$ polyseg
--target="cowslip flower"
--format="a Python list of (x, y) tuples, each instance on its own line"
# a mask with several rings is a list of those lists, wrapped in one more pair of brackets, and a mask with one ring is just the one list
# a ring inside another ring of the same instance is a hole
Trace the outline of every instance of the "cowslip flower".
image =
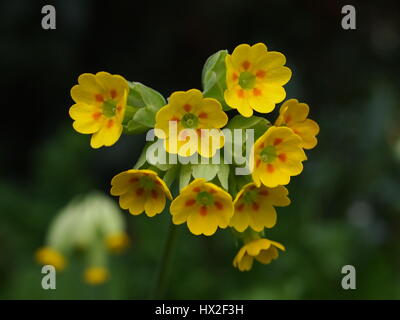
[(111, 182), (112, 187), (110, 193), (115, 196), (119, 196), (119, 204), (122, 209), (129, 209), (129, 212), (134, 215), (138, 215), (145, 212), (147, 216), (152, 217), (162, 212), (166, 203), (166, 197), (171, 200), (172, 198), (170, 191), (164, 181), (158, 177), (157, 173), (151, 170), (141, 170), (131, 169), (118, 174), (114, 176)]
[[(164, 139), (164, 145), (166, 150), (170, 153), (178, 154), (182, 156), (190, 156), (197, 152), (202, 156), (207, 157), (211, 157), (215, 154), (216, 150), (222, 148), (224, 144), (224, 138), (220, 129), (227, 124), (228, 118), (221, 105), (216, 99), (210, 98), (204, 98), (201, 92), (195, 88), (190, 90), (174, 92), (170, 97), (167, 104), (158, 111), (156, 115), (155, 133), (159, 138)], [(176, 129), (176, 134), (170, 133), (172, 127), (170, 124), (174, 125)], [(191, 132), (195, 139), (190, 136)]]
[(72, 126), (77, 132), (85, 134), (92, 134), (90, 143), (92, 148), (98, 148), (102, 146), (111, 146), (119, 139), (122, 133), (122, 123), (125, 111), (128, 91), (129, 89), (127, 81), (122, 77), (118, 75), (112, 75), (106, 72), (99, 72), (95, 74), (86, 73), (79, 76), (78, 81), (79, 84), (74, 86), (71, 90), (71, 96), (75, 103), (69, 110), (69, 114), (74, 121)]
[(107, 269), (103, 267), (88, 267), (84, 272), (83, 278), (86, 283), (92, 285), (99, 285), (107, 281), (110, 275)]
[(237, 231), (242, 232), (249, 227), (258, 232), (262, 231), (264, 227), (271, 228), (276, 224), (277, 215), (274, 206), (287, 206), (291, 203), (288, 197), (288, 190), (283, 186), (278, 186), (274, 188), (269, 188), (261, 185), (258, 189), (254, 183), (249, 183), (242, 188), (238, 193), (234, 201), (234, 214), (230, 222), (230, 226), (235, 228)]
[(279, 255), (278, 249), (285, 251), (285, 247), (281, 244), (277, 242), (264, 238), (260, 238), (251, 241), (245, 244), (239, 251), (235, 257), (233, 261), (233, 266), (237, 268), (241, 271), (250, 271), (253, 265), (254, 259), (263, 264), (269, 264), (273, 260), (277, 259)]
[(262, 43), (258, 43), (250, 47), (248, 44), (242, 44), (236, 47), (231, 55), (226, 55), (226, 80), (227, 88), (224, 94), (225, 101), (229, 106), (238, 110), (243, 116), (248, 117), (252, 116), (254, 110), (261, 113), (269, 113), (275, 108), (275, 104), (284, 100), (286, 93), (283, 87), (291, 78), (291, 70), (284, 66), (286, 59), (282, 53), (271, 51), (267, 51), (267, 47)]
[(35, 258), (38, 263), (45, 265), (50, 265), (54, 266), (55, 269), (61, 271), (65, 268), (66, 264), (66, 260), (62, 254), (58, 251), (57, 250), (50, 247), (43, 247), (45, 248), (38, 249), (35, 254)]
[(283, 103), (280, 109), (279, 115), (275, 123), (275, 126), (285, 126), (290, 128), (298, 135), (302, 138), (302, 142), (301, 146), (305, 149), (311, 149), (315, 147), (317, 143), (316, 135), (319, 133), (319, 126), (316, 122), (312, 120), (307, 118), (309, 111), (309, 106), (304, 103), (299, 103), (297, 99), (289, 99)]
[(307, 158), (301, 146), (302, 141), (300, 137), (294, 133), (291, 129), (284, 127), (276, 127), (272, 126), (256, 141), (253, 147), (253, 153), (254, 157), (251, 157), (251, 163), (250, 165), (253, 169), (252, 174), (253, 180), (256, 186), (264, 185), (271, 188), (281, 185), (287, 185), (290, 181), (290, 177), (300, 174), (303, 169), (302, 161), (306, 160)]
[(225, 191), (212, 183), (207, 182), (202, 178), (198, 178), (182, 189), (179, 195), (171, 202), (170, 210), (174, 224), (178, 225), (186, 222), (190, 232), (196, 235), (203, 234), (209, 236), (215, 233), (218, 227), (226, 229), (233, 214), (233, 205), (231, 196)]

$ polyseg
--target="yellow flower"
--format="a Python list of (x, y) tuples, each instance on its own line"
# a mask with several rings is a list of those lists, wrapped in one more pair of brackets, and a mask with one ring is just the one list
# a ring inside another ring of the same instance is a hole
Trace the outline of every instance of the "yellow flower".
[(105, 240), (107, 248), (112, 252), (117, 254), (122, 252), (129, 246), (130, 242), (129, 236), (125, 233), (123, 232), (119, 232), (121, 233), (112, 234), (107, 236)]
[(237, 268), (241, 271), (249, 271), (252, 267), (254, 260), (255, 259), (263, 264), (269, 264), (273, 260), (277, 259), (279, 255), (277, 248), (285, 252), (285, 247), (281, 244), (277, 242), (268, 239), (263, 238), (257, 239), (247, 243), (241, 248), (235, 257), (233, 261), (233, 266)]
[(45, 247), (36, 251), (35, 256), (36, 261), (41, 264), (46, 265), (50, 265), (54, 266), (55, 269), (61, 271), (65, 268), (66, 262), (65, 258), (64, 257), (61, 253), (54, 249), (49, 247)]
[(252, 116), (253, 110), (263, 113), (269, 113), (275, 108), (275, 104), (284, 100), (286, 93), (283, 87), (291, 78), (291, 70), (284, 66), (286, 59), (282, 53), (271, 51), (267, 51), (267, 47), (262, 43), (258, 43), (250, 47), (248, 44), (242, 44), (236, 47), (231, 55), (226, 55), (226, 77), (227, 89), (224, 94), (225, 100), (229, 106), (238, 110), (243, 116), (248, 117)]
[(275, 123), (276, 126), (285, 126), (290, 128), (298, 135), (302, 138), (302, 142), (301, 146), (305, 149), (311, 149), (315, 147), (317, 143), (316, 135), (319, 133), (319, 128), (318, 124), (314, 121), (307, 118), (309, 111), (309, 106), (304, 103), (299, 103), (297, 99), (290, 99), (283, 103), (280, 109), (279, 115)]
[(123, 209), (129, 209), (130, 214), (137, 215), (145, 211), (148, 217), (152, 217), (162, 212), (165, 206), (166, 200), (166, 195), (171, 201), (172, 197), (170, 191), (163, 180), (159, 178), (155, 172), (151, 170), (139, 170), (131, 169), (116, 175), (111, 182), (111, 194), (115, 196), (120, 196), (119, 201), (120, 207)]
[(91, 145), (94, 149), (103, 146), (111, 146), (118, 140), (122, 132), (122, 123), (125, 111), (128, 91), (129, 89), (127, 81), (122, 77), (118, 75), (112, 75), (106, 72), (98, 72), (96, 75), (88, 73), (80, 75), (78, 79), (79, 84), (74, 86), (71, 90), (71, 96), (75, 103), (69, 110), (69, 114), (74, 121), (73, 126), (77, 132), (85, 134), (93, 134), (91, 138)]
[(258, 232), (262, 231), (264, 227), (271, 228), (276, 224), (276, 211), (274, 206), (286, 206), (290, 204), (289, 198), (287, 197), (288, 191), (285, 187), (281, 186), (270, 188), (261, 185), (258, 189), (254, 183), (249, 183), (242, 188), (237, 195), (234, 201), (234, 214), (230, 222), (230, 226), (235, 228), (237, 231), (242, 232), (250, 226), (254, 230)]
[(87, 284), (94, 285), (98, 285), (103, 283), (108, 280), (109, 276), (109, 273), (107, 269), (103, 267), (90, 267), (85, 270), (84, 275), (84, 280)]
[[(202, 156), (207, 157), (211, 157), (215, 154), (216, 150), (222, 148), (224, 144), (224, 138), (220, 129), (227, 124), (228, 119), (227, 115), (223, 112), (221, 104), (216, 100), (212, 98), (204, 98), (201, 92), (196, 89), (192, 89), (185, 92), (183, 91), (174, 92), (170, 97), (167, 105), (161, 108), (156, 115), (156, 123), (155, 128), (162, 130), (165, 136), (161, 136), (156, 129), (156, 135), (160, 138), (165, 138), (164, 144), (167, 151), (170, 153), (178, 154), (182, 156), (190, 156), (197, 152)], [(169, 135), (170, 123), (176, 125), (177, 137)], [(189, 135), (191, 133), (196, 136), (196, 140), (192, 139)], [(203, 129), (215, 129), (213, 130), (201, 130)], [(203, 140), (204, 146), (200, 145)], [(182, 148), (183, 144), (188, 146)], [(215, 139), (215, 143), (211, 142)]]
[(251, 159), (251, 166), (253, 169), (252, 175), (254, 183), (259, 187), (261, 183), (271, 188), (281, 185), (287, 185), (290, 181), (290, 176), (294, 176), (300, 174), (303, 169), (302, 161), (306, 160), (307, 158), (301, 146), (302, 141), (300, 137), (294, 133), (291, 129), (284, 127), (276, 127), (272, 126), (256, 141), (253, 148), (254, 159)]
[(196, 235), (203, 234), (209, 236), (215, 233), (218, 227), (222, 228), (226, 228), (233, 213), (233, 205), (231, 196), (221, 188), (211, 183), (207, 182), (203, 177), (195, 180), (187, 186), (181, 190), (180, 194), (173, 200), (170, 209), (174, 224), (178, 225), (186, 222), (190, 232)]

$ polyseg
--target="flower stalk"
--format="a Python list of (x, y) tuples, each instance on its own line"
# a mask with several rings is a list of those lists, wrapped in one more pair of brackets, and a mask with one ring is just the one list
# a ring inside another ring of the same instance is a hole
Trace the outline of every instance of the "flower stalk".
[(168, 280), (171, 267), (172, 260), (178, 233), (178, 228), (172, 223), (170, 223), (166, 240), (164, 247), (163, 253), (159, 267), (156, 282), (152, 296), (153, 299), (160, 299), (164, 298), (165, 292), (167, 288), (168, 284)]

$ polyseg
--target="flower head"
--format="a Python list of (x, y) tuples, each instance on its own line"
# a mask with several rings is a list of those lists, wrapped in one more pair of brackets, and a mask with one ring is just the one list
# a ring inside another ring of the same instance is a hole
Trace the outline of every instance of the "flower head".
[(242, 232), (248, 227), (249, 227), (258, 232), (262, 231), (264, 227), (271, 228), (276, 224), (276, 212), (274, 206), (286, 206), (290, 204), (289, 198), (287, 197), (288, 191), (284, 186), (280, 186), (273, 188), (269, 188), (262, 185), (257, 188), (254, 183), (249, 183), (242, 188), (237, 195), (234, 201), (234, 214), (230, 222), (230, 226), (235, 228), (237, 231)]
[(253, 109), (258, 112), (265, 113), (269, 113), (275, 108), (275, 104), (280, 102), (285, 98), (286, 93), (283, 87), (291, 78), (291, 70), (284, 66), (286, 59), (284, 55), (278, 52), (268, 51), (264, 43), (258, 43), (250, 47), (248, 44), (242, 44), (236, 47), (231, 55), (226, 55), (226, 77), (227, 89), (224, 94), (225, 100), (229, 106), (238, 110), (244, 117), (250, 117), (253, 113)]
[(92, 285), (98, 285), (103, 283), (108, 280), (109, 276), (109, 273), (107, 269), (103, 267), (89, 267), (84, 271), (84, 275), (83, 275), (85, 283)]
[(151, 170), (138, 170), (132, 169), (123, 172), (115, 176), (111, 181), (112, 187), (110, 193), (115, 196), (119, 196), (119, 204), (122, 209), (129, 209), (130, 214), (137, 215), (145, 211), (148, 217), (152, 217), (162, 212), (165, 206), (166, 198), (172, 199), (171, 193), (163, 180), (159, 178), (155, 172)]
[(233, 214), (233, 205), (231, 196), (221, 188), (212, 183), (206, 182), (205, 179), (200, 178), (195, 180), (187, 186), (181, 190), (180, 194), (173, 200), (170, 209), (174, 224), (178, 225), (186, 222), (191, 233), (198, 235), (203, 234), (208, 236), (214, 234), (218, 227), (226, 229)]
[(297, 99), (289, 99), (283, 103), (280, 109), (279, 115), (275, 123), (276, 126), (285, 126), (290, 128), (298, 135), (302, 138), (302, 142), (301, 146), (305, 149), (311, 149), (315, 147), (317, 143), (316, 135), (319, 133), (319, 128), (318, 124), (314, 121), (307, 118), (309, 112), (309, 108), (307, 104), (303, 103), (299, 103)]
[(36, 261), (41, 264), (46, 265), (50, 265), (54, 266), (55, 269), (61, 271), (65, 268), (66, 262), (66, 261), (63, 255), (58, 251), (50, 247), (43, 247), (45, 248), (38, 249), (35, 254)]
[(294, 133), (291, 129), (284, 127), (276, 127), (272, 126), (255, 142), (253, 149), (254, 159), (252, 159), (251, 167), (253, 167), (252, 177), (256, 186), (260, 186), (261, 183), (268, 187), (272, 188), (281, 185), (285, 185), (289, 183), (290, 177), (300, 174), (303, 169), (302, 161), (306, 160), (307, 158), (301, 146), (302, 141), (300, 137)]
[(113, 234), (107, 236), (105, 240), (107, 248), (112, 252), (117, 254), (122, 252), (129, 246), (130, 240), (128, 235), (124, 232), (121, 232)]
[(106, 72), (99, 72), (95, 74), (86, 73), (79, 76), (78, 81), (79, 84), (74, 86), (71, 90), (71, 96), (75, 103), (69, 110), (69, 114), (74, 121), (73, 126), (77, 132), (85, 134), (92, 134), (91, 145), (94, 149), (103, 146), (111, 146), (118, 140), (122, 132), (122, 123), (125, 111), (128, 91), (129, 89), (127, 81), (122, 77), (118, 75), (112, 75)]
[(239, 251), (235, 257), (233, 261), (233, 265), (241, 271), (249, 271), (252, 267), (254, 259), (263, 264), (269, 264), (273, 260), (277, 259), (279, 255), (277, 248), (285, 252), (285, 247), (281, 244), (277, 242), (264, 238), (253, 240), (245, 244)]
[[(168, 152), (185, 156), (190, 156), (196, 152), (205, 157), (212, 157), (219, 148), (223, 147), (224, 143), (224, 139), (222, 133), (219, 129), (227, 124), (228, 118), (219, 102), (212, 98), (204, 98), (201, 92), (195, 88), (185, 92), (183, 91), (174, 92), (170, 97), (167, 105), (161, 108), (156, 115), (156, 129), (162, 130), (163, 136), (156, 132), (156, 135), (160, 138), (165, 138), (165, 147)], [(170, 136), (170, 124), (176, 125), (177, 137)], [(196, 135), (196, 139), (192, 139), (190, 134)], [(186, 148), (181, 146), (189, 144)], [(203, 129), (211, 129), (209, 130), (201, 130)]]

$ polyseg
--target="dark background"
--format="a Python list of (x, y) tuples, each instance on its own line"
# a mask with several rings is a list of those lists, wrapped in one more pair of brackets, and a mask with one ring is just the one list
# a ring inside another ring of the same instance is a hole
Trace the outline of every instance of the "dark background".
[[(2, 94), (0, 177), (0, 299), (97, 298), (148, 298), (160, 258), (169, 217), (167, 212), (155, 218), (126, 216), (133, 243), (126, 255), (111, 258), (111, 280), (101, 287), (91, 288), (82, 283), (80, 261), (71, 261), (69, 268), (57, 277), (57, 291), (43, 291), (40, 286), (40, 268), (33, 260), (33, 252), (43, 244), (47, 228), (52, 218), (74, 196), (95, 189), (108, 192), (110, 180), (116, 173), (132, 167), (144, 142), (143, 136), (124, 137), (113, 147), (94, 150), (89, 148), (89, 136), (80, 135), (72, 129), (68, 111), (72, 101), (69, 92), (81, 73), (104, 71), (122, 75), (128, 80), (141, 82), (157, 90), (167, 97), (174, 91), (200, 88), (201, 69), (208, 56), (221, 49), (233, 50), (238, 44), (264, 42), (270, 50), (283, 52), (294, 75), (286, 88), (288, 98), (296, 98), (311, 105), (311, 118), (320, 123), (319, 145), (310, 152), (302, 175), (293, 179), (289, 187), (292, 206), (278, 210), (278, 225), (267, 234), (270, 238), (284, 243), (288, 250), (269, 266), (255, 265), (251, 272), (241, 273), (230, 265), (237, 249), (228, 231), (220, 231), (211, 238), (191, 236), (182, 225), (166, 298), (287, 299), (313, 299), (400, 298), (400, 127), (399, 80), (400, 11), (396, 1), (293, 1), (213, 0), (172, 2), (130, 1), (15, 1), (0, 1), (0, 86)], [(41, 6), (52, 3), (57, 11), (57, 30), (41, 29)], [(347, 264), (354, 265), (357, 271), (357, 289), (345, 291), (341, 287), (341, 267)], [(357, 14), (357, 30), (341, 29), (341, 7), (346, 4), (355, 5)], [(278, 109), (266, 118), (275, 120)]]

